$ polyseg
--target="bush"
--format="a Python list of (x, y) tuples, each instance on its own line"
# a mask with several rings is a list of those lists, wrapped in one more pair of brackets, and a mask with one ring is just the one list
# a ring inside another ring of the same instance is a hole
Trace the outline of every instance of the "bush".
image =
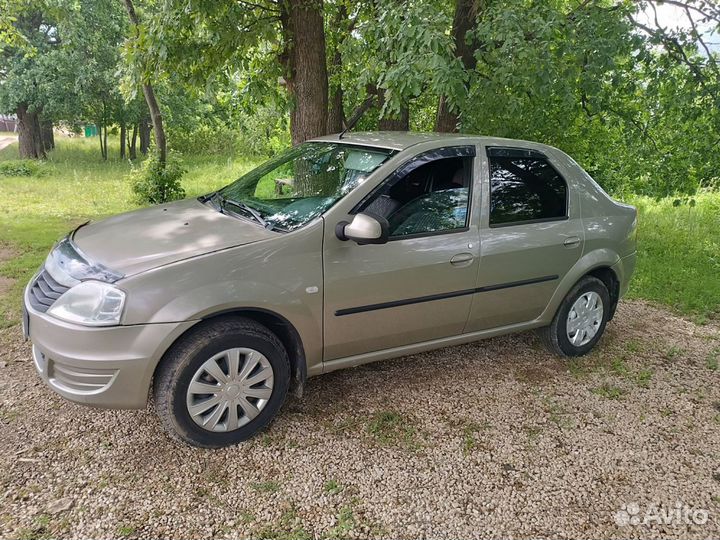
[(132, 189), (139, 204), (158, 204), (185, 198), (185, 191), (181, 184), (180, 180), (185, 171), (177, 160), (169, 156), (164, 167), (160, 163), (154, 154), (138, 167), (134, 168), (130, 176)]
[(41, 172), (39, 163), (28, 160), (11, 160), (13, 161), (1, 162), (0, 165), (0, 176), (24, 177), (39, 176)]
[(191, 130), (187, 130), (183, 127), (176, 129), (169, 130), (169, 133), (173, 148), (187, 154), (216, 155), (231, 156), (237, 154), (241, 146), (239, 141), (237, 132), (229, 128), (218, 123), (211, 124), (203, 124)]
[(251, 114), (240, 110), (233, 110), (231, 114), (220, 111), (188, 120), (176, 117), (174, 122), (168, 122), (168, 136), (173, 148), (188, 155), (219, 155), (227, 157), (243, 156), (272, 156), (291, 146), (289, 127), (283, 111), (271, 106), (257, 106)]

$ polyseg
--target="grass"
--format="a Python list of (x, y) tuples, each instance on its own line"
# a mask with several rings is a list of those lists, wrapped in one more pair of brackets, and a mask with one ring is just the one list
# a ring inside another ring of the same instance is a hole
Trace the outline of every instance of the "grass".
[(716, 347), (709, 353), (706, 359), (706, 366), (709, 370), (713, 371), (717, 371), (718, 369), (720, 354), (720, 347)]
[(394, 411), (381, 411), (372, 415), (367, 426), (367, 432), (380, 443), (386, 445), (403, 445), (409, 448), (417, 449), (418, 445), (416, 438), (417, 432), (410, 419)]
[(666, 305), (678, 313), (689, 316), (701, 324), (709, 319), (720, 318), (720, 216), (720, 192), (697, 194), (694, 207), (686, 203), (675, 206), (675, 198), (666, 198), (658, 201), (645, 197), (636, 197), (627, 201), (637, 207), (639, 213), (637, 269), (630, 288), (629, 297), (650, 300)]
[(474, 451), (478, 447), (482, 446), (482, 442), (478, 441), (478, 436), (488, 429), (489, 429), (490, 425), (486, 423), (481, 425), (474, 422), (471, 422), (463, 426), (463, 454), (467, 455)]
[(15, 538), (19, 540), (41, 540), (57, 538), (65, 536), (70, 524), (70, 520), (66, 517), (62, 518), (57, 521), (53, 522), (49, 516), (44, 514), (40, 514), (35, 518), (31, 527), (27, 528), (23, 528), (17, 531)]
[[(39, 266), (53, 243), (78, 224), (136, 208), (127, 178), (132, 165), (117, 158), (119, 151), (117, 138), (110, 138), (110, 161), (101, 160), (97, 139), (58, 137), (56, 150), (50, 153), (47, 161), (40, 163), (19, 160), (16, 143), (0, 151), (0, 252), (9, 249), (12, 256), (0, 261), (0, 276), (16, 280), (8, 294), (0, 296), (0, 328), (18, 323), (21, 294), (24, 286)], [(697, 194), (693, 207), (687, 203), (675, 205), (673, 197), (659, 200), (643, 197), (632, 197), (626, 200), (639, 208), (637, 269), (630, 288), (629, 297), (657, 302), (700, 323), (720, 316), (720, 192)], [(186, 173), (182, 179), (188, 198), (212, 191), (231, 181), (257, 164), (258, 160), (240, 156), (188, 156), (182, 158)], [(264, 189), (274, 189), (273, 178), (268, 178)]]
[(326, 537), (330, 539), (343, 539), (348, 537), (350, 533), (356, 525), (356, 521), (352, 507), (346, 505), (341, 508), (337, 516), (337, 521), (335, 526), (327, 532)]
[(283, 512), (277, 521), (263, 526), (254, 533), (251, 537), (269, 540), (311, 540), (313, 537), (305, 528), (295, 508), (291, 507)]
[(344, 487), (335, 480), (331, 478), (327, 480), (324, 484), (324, 490), (327, 494), (334, 495), (338, 494), (343, 491)]
[(135, 531), (135, 527), (131, 525), (121, 525), (117, 528), (116, 532), (118, 536), (122, 537), (126, 537), (132, 535)]
[(591, 392), (599, 396), (612, 400), (619, 400), (624, 396), (625, 392), (622, 388), (615, 386), (608, 384), (610, 383), (605, 383), (600, 386), (592, 389), (591, 388)]
[[(20, 303), (23, 288), (44, 259), (53, 243), (79, 224), (90, 219), (94, 220), (136, 208), (127, 178), (132, 166), (130, 162), (118, 159), (119, 141), (111, 138), (109, 145), (111, 160), (102, 161), (96, 139), (68, 138), (57, 136), (56, 148), (45, 162), (27, 165), (34, 172), (29, 176), (15, 174), (17, 170), (24, 170), (28, 162), (18, 159), (17, 144), (0, 150), (0, 248), (12, 249), (13, 255), (9, 260), (0, 260), (0, 275), (16, 280), (8, 295), (0, 296), (0, 328), (17, 323), (20, 316)], [(242, 157), (186, 156), (182, 162), (187, 171), (183, 178), (183, 185), (189, 198), (214, 190), (232, 181), (257, 164), (254, 160)], [(13, 174), (3, 174), (3, 170), (12, 170)]]
[(275, 481), (266, 481), (264, 482), (260, 482), (252, 483), (251, 486), (255, 491), (263, 493), (274, 493), (280, 490), (280, 486), (279, 482)]

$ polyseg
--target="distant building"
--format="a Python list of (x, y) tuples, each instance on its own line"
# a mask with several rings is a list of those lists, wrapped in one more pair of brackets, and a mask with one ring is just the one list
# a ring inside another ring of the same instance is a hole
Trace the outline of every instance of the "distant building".
[(0, 115), (0, 132), (17, 132), (17, 119), (15, 115)]

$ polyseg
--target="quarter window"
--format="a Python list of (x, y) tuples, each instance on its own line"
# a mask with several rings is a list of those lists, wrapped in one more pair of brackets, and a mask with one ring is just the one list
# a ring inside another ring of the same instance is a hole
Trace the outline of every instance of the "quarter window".
[(542, 154), (532, 151), (491, 148), (488, 151), (490, 166), (490, 226), (519, 223), (531, 221), (546, 221), (566, 218), (567, 214), (567, 186), (564, 180)]

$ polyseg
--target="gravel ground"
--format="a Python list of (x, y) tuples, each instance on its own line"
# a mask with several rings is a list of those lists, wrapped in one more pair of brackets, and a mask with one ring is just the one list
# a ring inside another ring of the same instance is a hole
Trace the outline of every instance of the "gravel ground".
[[(643, 303), (623, 303), (595, 353), (570, 364), (547, 355), (533, 333), (509, 336), (334, 373), (309, 381), (305, 398), (288, 402), (267, 433), (238, 447), (216, 451), (195, 449), (170, 442), (150, 411), (101, 411), (67, 403), (43, 386), (32, 369), (29, 346), (21, 341), (18, 327), (0, 331), (0, 538), (69, 537), (75, 538), (160, 537), (185, 538), (479, 538), (484, 537), (701, 538), (720, 537), (720, 393), (717, 362), (720, 356), (720, 330), (716, 325), (698, 326)], [(650, 522), (625, 525), (622, 519), (645, 517), (650, 514)], [(661, 512), (668, 512), (669, 524), (662, 524)]]

